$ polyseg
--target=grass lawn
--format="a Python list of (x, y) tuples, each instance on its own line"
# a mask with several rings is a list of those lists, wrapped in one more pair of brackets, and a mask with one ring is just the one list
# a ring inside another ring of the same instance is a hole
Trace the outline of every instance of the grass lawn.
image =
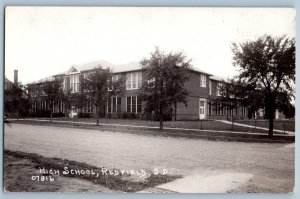
[[(48, 184), (49, 180), (45, 181), (45, 178), (50, 179), (51, 176), (54, 179), (58, 177), (64, 177), (75, 178), (85, 180), (97, 185), (100, 185), (112, 190), (124, 192), (135, 192), (139, 191), (162, 184), (167, 183), (182, 177), (177, 175), (170, 175), (158, 173), (158, 174), (149, 173), (145, 179), (141, 178), (135, 173), (134, 174), (125, 172), (122, 174), (120, 170), (112, 169), (113, 173), (107, 171), (103, 172), (103, 168), (96, 167), (85, 163), (58, 158), (47, 158), (43, 156), (31, 153), (27, 153), (18, 151), (13, 151), (5, 150), (4, 152), (6, 165), (4, 183), (7, 191), (57, 191), (59, 184), (56, 186), (54, 182)], [(21, 173), (11, 166), (17, 166), (16, 162), (24, 160), (28, 160), (25, 165), (29, 168)], [(53, 175), (50, 173), (40, 173), (34, 172), (34, 167), (39, 170), (44, 167), (47, 170), (57, 171), (57, 175)], [(36, 186), (35, 181), (32, 181), (32, 175), (39, 176), (38, 180), (43, 176), (43, 181), (40, 181), (40, 186)], [(65, 167), (69, 168), (66, 171)], [(26, 176), (26, 179), (21, 177)]]
[[(164, 121), (164, 127), (194, 129), (213, 130), (228, 131), (232, 131), (232, 124), (228, 124), (217, 121), (207, 120), (203, 121)], [(98, 123), (113, 124), (118, 124), (131, 125), (142, 126), (159, 127), (159, 121), (152, 121), (133, 119), (112, 119), (100, 118)], [(274, 121), (274, 129), (284, 130), (284, 122), (285, 124), (285, 130), (290, 131), (295, 131), (295, 121)], [(268, 133), (268, 130), (257, 129), (245, 127), (234, 125), (233, 131), (240, 132), (251, 132)], [(83, 122), (96, 123), (96, 118), (79, 118), (78, 121)], [(268, 128), (268, 120), (258, 121), (257, 122), (256, 126)], [(237, 121), (235, 122), (250, 125), (255, 125), (255, 121)], [(55, 120), (73, 121), (73, 118), (58, 118)], [(278, 132), (274, 132), (275, 134)]]
[[(283, 130), (295, 132), (295, 121), (293, 120), (275, 120), (274, 123), (274, 129)], [(269, 123), (268, 120), (260, 120), (256, 121), (256, 126), (261, 127), (267, 128), (269, 127)], [(251, 120), (241, 120), (236, 122), (239, 123), (249, 125), (255, 126), (255, 121)]]

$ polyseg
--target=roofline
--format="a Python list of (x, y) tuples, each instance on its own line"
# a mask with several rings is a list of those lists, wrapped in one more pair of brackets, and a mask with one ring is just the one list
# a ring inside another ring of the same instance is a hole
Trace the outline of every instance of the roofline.
[(221, 80), (215, 79), (210, 77), (210, 80), (218, 82), (228, 83), (232, 83), (230, 81), (222, 78)]

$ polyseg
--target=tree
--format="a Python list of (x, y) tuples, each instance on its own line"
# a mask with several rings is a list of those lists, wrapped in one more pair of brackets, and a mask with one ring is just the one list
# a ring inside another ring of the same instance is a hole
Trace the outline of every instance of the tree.
[(29, 109), (29, 104), (28, 97), (26, 91), (26, 87), (20, 83), (10, 83), (5, 90), (4, 94), (5, 114), (8, 115), (13, 115), (17, 117), (17, 119), (21, 116), (23, 116), (28, 115)]
[(140, 93), (141, 100), (145, 102), (145, 112), (151, 114), (153, 112), (159, 116), (160, 124), (160, 129), (163, 130), (163, 119), (165, 111), (170, 107), (175, 106), (176, 111), (176, 103), (183, 103), (187, 106), (187, 99), (188, 93), (185, 87), (184, 88), (184, 83), (188, 80), (188, 76), (187, 72), (190, 67), (190, 60), (186, 61), (186, 57), (184, 56), (182, 52), (176, 53), (170, 53), (166, 54), (160, 51), (157, 47), (155, 51), (151, 54), (149, 59), (144, 59), (140, 62), (145, 73), (147, 82), (145, 80), (141, 88)]
[(54, 79), (56, 80), (52, 81), (45, 82), (42, 88), (42, 92), (45, 94), (46, 98), (49, 102), (50, 122), (52, 122), (53, 114), (54, 104), (58, 101), (63, 98), (62, 84), (60, 80)]
[[(229, 112), (239, 107), (241, 103), (241, 102), (236, 92), (236, 86), (237, 86), (233, 81), (229, 82), (231, 83), (223, 81), (222, 86), (218, 85), (218, 88), (217, 86), (219, 96), (215, 98), (210, 100), (214, 106), (219, 106), (220, 109), (226, 109), (227, 119), (229, 119)], [(232, 122), (233, 120), (233, 114), (232, 116)]]
[(124, 87), (123, 89), (124, 78), (113, 79), (113, 74), (110, 68), (103, 69), (100, 65), (95, 67), (93, 71), (89, 73), (82, 83), (83, 89), (86, 93), (88, 95), (89, 95), (92, 101), (96, 108), (96, 124), (99, 125), (99, 108), (101, 105), (105, 105), (109, 99), (113, 96), (122, 94)]
[(282, 105), (283, 103), (281, 95), (284, 93), (288, 96), (284, 102), (289, 107), (294, 96), (295, 74), (295, 40), (284, 36), (278, 37), (274, 37), (267, 35), (265, 35), (254, 41), (247, 41), (239, 44), (233, 43), (232, 51), (233, 53), (233, 63), (235, 67), (239, 68), (240, 73), (237, 78), (243, 85), (249, 85), (247, 89), (243, 88), (244, 97), (245, 97), (251, 100), (251, 92), (256, 94), (261, 97), (260, 104), (263, 104), (269, 121), (269, 136), (273, 136), (273, 122), (276, 109), (280, 108), (283, 109)]

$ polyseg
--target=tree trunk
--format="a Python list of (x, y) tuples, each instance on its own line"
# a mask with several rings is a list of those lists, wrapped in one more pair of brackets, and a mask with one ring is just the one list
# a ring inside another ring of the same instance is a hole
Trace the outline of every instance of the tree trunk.
[(272, 137), (273, 135), (273, 124), (274, 120), (273, 111), (271, 110), (269, 110), (269, 134), (268, 132), (269, 137)]
[(175, 112), (175, 116), (174, 120), (177, 121), (177, 103), (174, 104)]
[(50, 113), (50, 121), (52, 124), (52, 114), (53, 108), (53, 104), (51, 104), (50, 108), (51, 106), (50, 110), (51, 108)]
[(164, 107), (160, 106), (160, 130), (163, 130), (163, 108)]
[(229, 120), (229, 115), (228, 111), (229, 109), (227, 105), (226, 108), (226, 119)]
[(232, 132), (234, 129), (234, 116), (232, 114)]
[(98, 127), (99, 123), (99, 119), (98, 106), (96, 106), (96, 124)]
[(19, 102), (17, 105), (17, 109), (16, 107), (17, 111), (17, 121), (19, 121)]
[(268, 136), (271, 137), (273, 136), (273, 130), (274, 114), (274, 103), (272, 99), (270, 97), (268, 110), (269, 124), (269, 129)]

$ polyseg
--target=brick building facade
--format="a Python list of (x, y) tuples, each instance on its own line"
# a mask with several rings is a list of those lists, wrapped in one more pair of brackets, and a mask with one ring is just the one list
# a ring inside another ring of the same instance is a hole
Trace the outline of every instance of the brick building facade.
[[(31, 108), (30, 112), (33, 114), (39, 112), (49, 110), (49, 103), (46, 99), (46, 97), (42, 91), (42, 88), (45, 83), (57, 79), (61, 81), (64, 92), (70, 91), (70, 98), (73, 99), (80, 90), (80, 82), (92, 71), (95, 66), (100, 65), (104, 68), (111, 67), (114, 74), (113, 78), (120, 78), (122, 77), (126, 79), (125, 90), (122, 96), (117, 96), (113, 97), (102, 107), (100, 107), (100, 117), (118, 117), (123, 113), (134, 114), (138, 117), (142, 116), (143, 108), (143, 103), (138, 97), (139, 90), (145, 80), (145, 76), (139, 64), (134, 62), (121, 65), (114, 65), (102, 60), (76, 66), (73, 66), (67, 71), (41, 80), (36, 82), (32, 82), (29, 87), (31, 104)], [(210, 100), (218, 97), (219, 91), (219, 87), (228, 82), (222, 79), (197, 69), (193, 69), (189, 71), (189, 79), (185, 84), (189, 94), (187, 106), (181, 103), (176, 104), (176, 111), (174, 110), (173, 119), (176, 112), (176, 120), (183, 120), (216, 119), (225, 119), (229, 116), (234, 116), (238, 118), (242, 118), (247, 117), (247, 110), (244, 106), (228, 112), (219, 106), (215, 106), (211, 104)], [(63, 116), (71, 116), (80, 112), (83, 114), (91, 116), (95, 116), (95, 107), (87, 95), (87, 100), (84, 107), (79, 108), (70, 100), (69, 106), (62, 100), (56, 103), (53, 109), (53, 113)]]

